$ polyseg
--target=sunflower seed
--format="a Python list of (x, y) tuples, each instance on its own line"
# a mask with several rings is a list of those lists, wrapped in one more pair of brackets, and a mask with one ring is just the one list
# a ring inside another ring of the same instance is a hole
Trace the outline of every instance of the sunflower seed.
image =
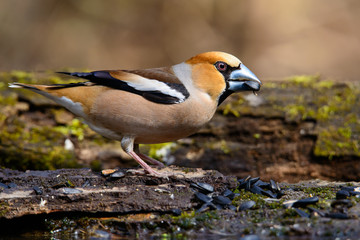
[(206, 194), (214, 192), (214, 187), (209, 184), (201, 182), (196, 182), (198, 183), (192, 183), (191, 182), (190, 187), (198, 189), (199, 191)]
[(201, 201), (205, 203), (208, 203), (212, 201), (212, 198), (200, 192), (196, 192), (195, 195), (196, 198)]
[(213, 203), (219, 204), (222, 205), (226, 205), (231, 204), (232, 201), (228, 198), (220, 195), (218, 196), (213, 197)]
[(309, 218), (311, 216), (309, 214), (302, 210), (297, 208), (294, 208), (294, 209), (298, 215), (305, 218)]
[(347, 191), (343, 190), (339, 190), (336, 194), (336, 199), (345, 199), (350, 196), (350, 193)]
[(247, 210), (245, 209), (250, 209), (254, 206), (255, 206), (256, 203), (253, 201), (247, 201), (243, 203), (238, 207), (238, 211)]

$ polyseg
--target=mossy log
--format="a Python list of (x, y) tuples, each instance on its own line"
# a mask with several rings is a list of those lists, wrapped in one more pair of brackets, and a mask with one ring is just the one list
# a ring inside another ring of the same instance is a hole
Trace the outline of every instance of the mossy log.
[[(261, 239), (276, 237), (294, 236), (306, 238), (337, 237), (356, 238), (360, 233), (359, 227), (360, 206), (358, 197), (352, 196), (347, 199), (335, 200), (338, 191), (343, 187), (359, 187), (359, 183), (351, 182), (340, 182), (312, 181), (295, 184), (280, 184), (283, 194), (281, 199), (270, 199), (266, 196), (241, 189), (236, 189), (239, 185), (236, 178), (225, 176), (216, 171), (205, 171), (201, 169), (172, 168), (163, 170), (177, 173), (174, 177), (164, 178), (134, 175), (128, 172), (123, 178), (111, 179), (89, 169), (66, 169), (47, 171), (21, 171), (5, 169), (0, 171), (0, 229), (2, 238), (45, 238), (68, 239), (75, 237), (83, 239), (94, 238), (109, 239), (125, 237), (132, 237), (147, 239), (160, 236), (164, 239), (176, 239), (193, 236), (197, 232), (197, 238), (216, 239), (226, 236), (238, 237), (250, 234), (256, 235)], [(199, 211), (203, 203), (197, 199), (191, 184), (197, 182), (207, 183), (215, 188), (211, 196), (218, 196), (226, 189), (230, 189), (239, 195), (232, 200), (233, 206), (238, 207), (247, 202), (251, 201), (254, 207), (246, 210), (223, 209)], [(284, 208), (284, 201), (302, 199), (311, 197), (319, 199), (308, 207)]]
[(189, 183), (198, 181), (210, 183), (218, 190), (236, 187), (236, 177), (226, 177), (216, 171), (205, 171), (201, 169), (183, 169), (172, 167), (160, 171), (170, 171), (175, 174), (167, 179), (148, 176), (143, 176), (129, 173), (120, 178), (105, 177), (89, 169), (63, 169), (51, 171), (28, 171), (24, 172), (6, 169), (0, 171), (0, 177), (2, 185), (0, 185), (0, 218), (10, 219), (27, 215), (32, 215), (58, 213), (96, 213), (100, 215), (137, 212), (170, 212), (177, 209), (188, 210), (194, 208), (193, 192), (189, 187)]

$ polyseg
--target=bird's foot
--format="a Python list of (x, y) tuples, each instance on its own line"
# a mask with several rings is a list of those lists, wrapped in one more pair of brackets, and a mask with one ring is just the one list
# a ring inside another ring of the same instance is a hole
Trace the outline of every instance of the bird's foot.
[[(145, 175), (147, 173), (150, 175), (158, 177), (164, 177), (168, 178), (169, 175), (167, 174), (160, 173), (156, 171), (152, 168), (146, 163), (144, 161), (138, 154), (133, 151), (128, 152), (128, 154), (140, 164), (143, 169), (144, 173), (143, 174), (140, 172), (140, 174)], [(158, 163), (158, 164), (161, 163), (149, 157), (147, 157), (146, 155), (140, 154), (141, 156), (146, 156), (146, 157), (146, 160), (154, 162), (154, 161)], [(162, 164), (161, 162), (162, 166), (165, 166)], [(137, 173), (138, 175), (139, 173), (139, 172)]]
[(168, 179), (170, 176), (174, 176), (174, 173), (170, 172), (159, 172), (155, 170), (152, 168), (146, 170), (144, 169), (131, 169), (127, 170), (127, 173), (130, 173), (136, 175), (142, 175), (153, 176), (155, 177)]

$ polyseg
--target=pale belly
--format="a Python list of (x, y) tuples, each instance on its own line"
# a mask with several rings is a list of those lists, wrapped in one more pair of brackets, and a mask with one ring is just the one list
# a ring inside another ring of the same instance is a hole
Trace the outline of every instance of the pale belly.
[[(201, 101), (190, 100), (179, 104), (167, 105), (150, 102), (139, 96), (135, 98), (132, 96), (131, 100), (124, 101), (129, 93), (124, 92), (121, 96), (114, 96), (109, 93), (100, 101), (94, 104), (93, 110), (87, 122), (92, 129), (102, 135), (111, 139), (120, 140), (125, 136), (134, 138), (136, 143), (158, 143), (174, 141), (188, 136), (195, 133), (205, 124), (210, 121), (216, 110), (216, 105), (210, 107)], [(118, 93), (119, 91), (113, 92)]]
[[(118, 121), (119, 125), (116, 129), (112, 128), (111, 130), (108, 126), (102, 124), (102, 125), (85, 121), (89, 126), (93, 130), (103, 136), (107, 138), (116, 140), (120, 141), (124, 136), (129, 136), (134, 137), (135, 143), (144, 144), (148, 144), (161, 143), (175, 141), (179, 139), (184, 138), (197, 132), (202, 126), (191, 126), (193, 127), (177, 125), (167, 126), (154, 126), (150, 127), (149, 125), (134, 124), (133, 123), (131, 127), (127, 122)], [(120, 127), (126, 125), (129, 127), (127, 128)]]

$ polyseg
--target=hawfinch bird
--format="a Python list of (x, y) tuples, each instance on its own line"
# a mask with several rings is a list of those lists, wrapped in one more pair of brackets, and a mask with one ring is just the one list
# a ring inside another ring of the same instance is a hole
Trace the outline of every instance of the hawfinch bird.
[(162, 175), (149, 166), (146, 162), (163, 167), (163, 164), (139, 152), (139, 144), (148, 144), (168, 142), (180, 139), (195, 133), (205, 124), (211, 120), (217, 108), (230, 94), (240, 91), (260, 91), (261, 81), (237, 58), (224, 52), (207, 52), (195, 56), (182, 63), (167, 67), (138, 70), (113, 70), (86, 72), (59, 72), (87, 80), (82, 82), (66, 84), (44, 85), (32, 85), (20, 83), (11, 83), (8, 87), (29, 89), (46, 97), (65, 107), (74, 114), (84, 119), (92, 130), (108, 138), (120, 141), (123, 150), (141, 165), (147, 173), (158, 176)]

